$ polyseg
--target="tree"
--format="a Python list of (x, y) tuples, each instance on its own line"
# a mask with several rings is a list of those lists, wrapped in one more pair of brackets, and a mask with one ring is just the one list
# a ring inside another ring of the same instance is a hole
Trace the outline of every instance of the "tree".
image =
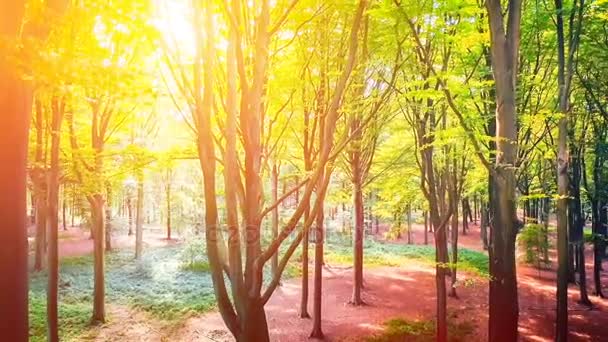
[[(218, 228), (218, 208), (216, 198), (216, 149), (223, 147), (216, 144), (212, 118), (215, 78), (213, 72), (219, 65), (215, 62), (218, 52), (213, 41), (219, 31), (213, 14), (215, 7), (212, 2), (197, 3), (194, 9), (194, 27), (196, 39), (196, 51), (192, 78), (182, 77), (178, 70), (184, 66), (174, 62), (176, 57), (167, 51), (167, 59), (171, 60), (173, 80), (192, 90), (192, 127), (196, 135), (199, 157), (204, 179), (205, 215), (205, 230), (207, 250), (218, 307), (224, 321), (237, 340), (265, 341), (269, 339), (264, 307), (280, 280), (280, 275), (302, 238), (303, 232), (308, 229), (322, 208), (323, 196), (329, 177), (321, 177), (332, 155), (335, 127), (341, 100), (354, 64), (358, 31), (366, 2), (361, 0), (350, 35), (356, 38), (350, 50), (348, 62), (338, 83), (325, 118), (326, 125), (322, 131), (323, 141), (315, 170), (304, 183), (305, 187), (300, 204), (277, 238), (262, 251), (260, 236), (260, 222), (278, 203), (274, 203), (264, 210), (261, 206), (262, 189), (261, 174), (263, 139), (261, 127), (268, 71), (269, 43), (297, 2), (284, 7), (284, 14), (272, 23), (268, 1), (262, 1), (259, 6), (233, 1), (223, 7), (229, 34), (226, 57), (225, 113), (226, 117), (225, 145), (223, 155), (226, 200), (228, 244)], [(317, 197), (310, 216), (279, 262), (279, 271), (262, 293), (263, 267), (272, 257), (290, 232), (294, 231), (310, 199), (316, 185)], [(258, 13), (252, 30), (243, 30), (244, 25), (251, 25), (243, 16), (243, 11)], [(224, 273), (228, 275), (233, 299), (228, 298), (228, 290)], [(241, 232), (245, 232), (244, 251), (244, 258), (241, 257)], [(243, 158), (243, 179), (238, 171), (239, 156)], [(237, 219), (239, 204), (243, 215), (243, 226)], [(244, 58), (243, 51), (253, 51), (252, 58)], [(243, 149), (236, 150), (237, 134)], [(245, 70), (252, 70), (250, 77)], [(319, 187), (320, 178), (324, 183)]]
[[(14, 147), (0, 149), (0, 164), (12, 166), (3, 169), (0, 174), (0, 211), (4, 227), (0, 232), (0, 238), (6, 245), (0, 253), (0, 272), (7, 278), (0, 286), (0, 316), (7, 318), (3, 332), (3, 338), (13, 341), (28, 341), (28, 331), (27, 238), (25, 229), (26, 223), (26, 159), (31, 100), (31, 95), (27, 87), (8, 58), (9, 54), (4, 54), (0, 60), (0, 107), (3, 112), (2, 124), (7, 133), (0, 136), (1, 145)], [(0, 36), (9, 39), (11, 48), (15, 49), (22, 18), (24, 13), (25, 1), (12, 1), (0, 3)]]
[(492, 204), (492, 214), (489, 255), (490, 259), (490, 279), (489, 339), (493, 341), (513, 341), (517, 339), (518, 315), (519, 315), (515, 258), (515, 238), (518, 227), (516, 212), (514, 165), (516, 161), (517, 125), (516, 98), (517, 68), (520, 34), (521, 0), (509, 0), (507, 4), (506, 26), (501, 2), (497, 0), (487, 0), (485, 6), (487, 11), (490, 31), (490, 45), (492, 68), (495, 86), (497, 157), (493, 169)]

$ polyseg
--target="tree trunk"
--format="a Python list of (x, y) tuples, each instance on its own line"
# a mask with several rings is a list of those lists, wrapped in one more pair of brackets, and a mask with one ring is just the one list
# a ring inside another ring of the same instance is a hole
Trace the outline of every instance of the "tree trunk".
[(270, 341), (268, 326), (266, 316), (263, 305), (255, 300), (250, 299), (246, 312), (240, 320), (240, 334), (236, 336), (236, 342), (246, 342), (255, 341), (266, 342)]
[(128, 236), (131, 236), (133, 233), (133, 207), (132, 202), (131, 195), (130, 192), (127, 196), (127, 203), (128, 223), (128, 228), (129, 228), (128, 232)]
[(468, 228), (468, 222), (469, 222), (468, 218), (471, 218), (471, 213), (468, 200), (466, 198), (462, 200), (462, 218), (463, 216), (462, 223), (462, 231), (463, 235), (466, 235)]
[[(349, 303), (356, 306), (364, 304), (361, 298), (361, 292), (363, 281), (363, 246), (364, 224), (364, 212), (363, 197), (361, 185), (362, 184), (358, 180), (353, 182), (353, 191), (354, 221), (355, 230), (353, 248), (353, 290), (350, 302)], [(354, 174), (359, 174), (353, 170), (353, 180), (354, 178)]]
[(592, 201), (592, 233), (594, 237), (594, 270), (593, 275), (594, 279), (595, 295), (601, 298), (604, 298), (601, 283), (601, 267), (603, 254), (601, 249), (605, 249), (604, 238), (601, 227), (603, 227), (606, 222), (601, 219), (606, 216), (601, 214), (607, 212), (602, 209), (603, 205), (597, 198)]
[(408, 204), (407, 207), (407, 224), (408, 240), (408, 244), (412, 244), (413, 243), (412, 234), (412, 213), (411, 204)]
[(137, 196), (136, 224), (135, 260), (140, 260), (142, 255), (143, 243), (143, 209), (144, 193), (143, 174), (143, 170), (138, 171)]
[[(4, 244), (0, 250), (0, 273), (4, 279), (0, 282), (0, 315), (3, 319), (2, 326), (2, 339), (6, 341), (23, 342), (28, 341), (28, 259), (27, 226), (26, 214), (27, 210), (26, 200), (28, 135), (31, 112), (31, 92), (19, 78), (12, 63), (3, 55), (0, 59), (0, 120), (4, 132), (0, 136), (0, 165), (4, 165), (0, 171), (0, 214), (2, 220), (2, 229), (0, 229), (0, 240)], [(16, 37), (20, 28), (26, 0), (0, 1), (0, 35), (9, 39)]]
[(35, 256), (34, 271), (41, 271), (44, 267), (44, 260), (46, 253), (46, 244), (47, 216), (47, 202), (46, 185), (45, 187), (40, 189), (40, 193), (36, 197), (36, 225), (35, 248)]
[[(278, 200), (278, 177), (279, 171), (276, 163), (274, 163), (272, 170), (271, 181), (272, 190), (271, 188), (272, 197), (272, 203), (276, 203)], [(278, 237), (279, 221), (279, 217), (278, 206), (274, 206), (276, 207), (272, 210), (272, 240), (274, 240)], [(278, 268), (278, 250), (273, 255), (271, 261), (271, 270), (273, 277), (277, 276)]]
[(62, 196), (63, 194), (62, 203), (62, 220), (63, 230), (66, 231), (68, 230), (67, 225), (67, 202), (67, 198), (65, 192), (65, 187), (64, 185)]
[(169, 169), (167, 172), (168, 178), (167, 176), (166, 195), (166, 205), (167, 211), (166, 224), (167, 236), (167, 240), (171, 240), (172, 227), (171, 224), (172, 213), (171, 204), (171, 172)]
[(500, 0), (487, 0), (485, 4), (487, 11), (490, 30), (490, 44), (492, 72), (494, 76), (494, 82), (496, 110), (496, 161), (491, 173), (494, 172), (491, 200), (491, 222), (489, 258), (490, 279), (489, 302), (489, 341), (516, 341), (518, 337), (518, 318), (519, 314), (515, 257), (515, 240), (518, 223), (516, 212), (516, 200), (514, 167), (516, 163), (517, 149), (517, 117), (516, 92), (521, 14), (521, 0), (509, 0), (506, 22)]
[[(322, 209), (318, 211), (316, 219), (315, 242), (315, 252), (314, 275), (314, 287), (313, 310), (313, 327), (310, 336), (312, 338), (323, 339), (324, 335), (322, 331), (322, 275), (323, 267), (324, 227), (323, 228), (324, 215)], [(322, 184), (322, 176), (318, 184)]]
[(112, 214), (112, 207), (111, 200), (112, 196), (111, 187), (108, 183), (107, 188), (107, 200), (105, 208), (105, 223), (106, 227), (105, 238), (105, 248), (108, 252), (112, 250), (111, 237), (112, 228), (111, 224)]
[(437, 315), (436, 332), (436, 342), (447, 342), (447, 302), (445, 276), (447, 268), (444, 263), (448, 256), (445, 253), (446, 249), (441, 247), (447, 245), (447, 235), (446, 233), (447, 225), (443, 225), (442, 227), (435, 227), (435, 245), (437, 253), (436, 254), (436, 274), (435, 278), (436, 286), (436, 311)]
[[(59, 161), (61, 128), (61, 124), (63, 116), (63, 102), (59, 103), (57, 99), (53, 97), (52, 104), (51, 143), (51, 160), (49, 172), (48, 193), (49, 234), (48, 241), (48, 268), (47, 301), (47, 340), (51, 342), (59, 342), (58, 327), (58, 286), (59, 270), (58, 255), (59, 207), (59, 178), (60, 168)], [(64, 215), (65, 213), (65, 204), (64, 206)]]
[[(309, 318), (311, 317), (308, 311), (309, 280), (309, 266), (309, 230), (305, 229), (303, 234), (302, 247), (302, 277), (301, 289), (300, 318)], [(310, 208), (308, 205), (304, 213), (303, 218), (304, 216), (303, 222), (307, 222), (309, 218), (310, 214)]]
[(428, 245), (428, 212), (426, 211), (425, 210), (423, 214), (424, 216), (424, 244), (427, 245)]
[(92, 226), (95, 233), (94, 244), (94, 274), (93, 307), (93, 312), (91, 322), (92, 324), (105, 323), (105, 272), (104, 233), (105, 223), (104, 200), (102, 195), (97, 194), (90, 198)]
[[(450, 297), (457, 297), (456, 289), (457, 275), (458, 249), (458, 201), (456, 197), (453, 204), (453, 215), (451, 221), (451, 245), (452, 249), (451, 268), (451, 282)], [(466, 214), (463, 206), (463, 220), (466, 220)]]

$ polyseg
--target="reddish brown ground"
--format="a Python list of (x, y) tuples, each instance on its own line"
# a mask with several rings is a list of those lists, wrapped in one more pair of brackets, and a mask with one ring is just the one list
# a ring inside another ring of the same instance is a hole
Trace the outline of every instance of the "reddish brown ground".
[[(382, 331), (382, 323), (389, 319), (398, 317), (413, 320), (432, 320), (435, 312), (435, 295), (434, 270), (431, 265), (415, 262), (399, 267), (367, 268), (364, 272), (365, 282), (364, 299), (368, 305), (356, 307), (346, 304), (351, 296), (352, 272), (350, 268), (329, 266), (324, 270), (323, 293), (323, 329), (328, 341), (361, 341), (366, 336)], [(190, 318), (178, 326), (168, 327), (143, 314), (124, 308), (111, 306), (110, 311), (110, 323), (93, 329), (86, 336), (86, 340), (109, 341), (232, 341), (218, 313), (212, 313)], [(530, 267), (519, 265), (518, 271), (520, 318), (520, 335), (522, 341), (552, 341), (555, 310), (555, 270), (540, 271)], [(266, 308), (271, 340), (293, 342), (307, 340), (312, 324), (311, 319), (299, 319), (300, 279), (287, 280), (274, 294)], [(587, 269), (589, 294), (594, 306), (592, 310), (576, 304), (578, 297), (578, 287), (571, 285), (569, 290), (570, 302), (570, 323), (571, 341), (608, 341), (608, 300), (592, 296), (592, 264), (591, 253), (587, 250)], [(464, 274), (459, 277), (476, 280), (471, 284), (458, 287), (459, 299), (449, 298), (448, 305), (451, 320), (461, 322), (465, 321), (473, 325), (474, 331), (467, 341), (487, 341), (488, 288), (487, 281)], [(90, 252), (93, 248), (87, 235), (61, 239), (60, 245), (61, 255), (77, 255)], [(481, 251), (478, 226), (473, 226), (468, 234), (459, 238), (459, 245)], [(132, 246), (133, 237), (121, 237), (115, 240), (115, 246)], [(414, 230), (414, 242), (423, 243), (422, 227), (416, 226)], [(147, 238), (148, 243), (159, 245), (165, 243), (159, 236)], [(604, 289), (608, 293), (608, 275), (603, 276)], [(604, 263), (604, 269), (608, 270), (608, 263)], [(309, 313), (313, 309), (309, 303)]]
[[(389, 319), (398, 317), (413, 320), (432, 320), (435, 312), (435, 296), (434, 269), (429, 265), (414, 262), (400, 267), (371, 268), (364, 271), (366, 289), (364, 299), (368, 305), (359, 308), (346, 304), (351, 296), (352, 272), (350, 268), (331, 268), (324, 271), (323, 292), (323, 330), (328, 341), (361, 341), (366, 336), (382, 331), (382, 323)], [(519, 330), (522, 341), (553, 341), (555, 302), (555, 274), (553, 270), (540, 272), (533, 268), (520, 265), (518, 269), (520, 320)], [(294, 279), (286, 282), (273, 296), (267, 306), (268, 322), (272, 341), (306, 341), (313, 325), (311, 320), (298, 318), (300, 279)], [(472, 285), (464, 285), (458, 288), (459, 299), (448, 298), (448, 309), (452, 320), (470, 322), (474, 327), (474, 333), (470, 335), (468, 341), (487, 341), (488, 297), (487, 281), (462, 274), (461, 278), (475, 279)], [(608, 341), (608, 300), (590, 296), (595, 308), (591, 310), (577, 304), (579, 287), (571, 286), (569, 290), (570, 302), (570, 341)], [(232, 341), (218, 313), (211, 313), (190, 319), (172, 336), (181, 341)], [(459, 246), (482, 251), (478, 226), (472, 226), (468, 234), (459, 237)], [(417, 225), (414, 229), (414, 242), (423, 243), (423, 229)], [(588, 288), (591, 292), (591, 275), (592, 269), (591, 254), (587, 255)], [(604, 275), (603, 283), (608, 286), (608, 275)], [(608, 262), (603, 267), (608, 270)], [(405, 238), (398, 242), (405, 243)]]

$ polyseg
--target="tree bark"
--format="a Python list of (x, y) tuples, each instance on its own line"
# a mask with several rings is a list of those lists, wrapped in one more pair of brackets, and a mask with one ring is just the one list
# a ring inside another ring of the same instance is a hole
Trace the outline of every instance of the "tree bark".
[(106, 228), (105, 237), (105, 248), (108, 252), (112, 250), (111, 237), (112, 227), (111, 223), (112, 215), (112, 206), (111, 202), (112, 194), (111, 187), (108, 183), (106, 192), (107, 194), (107, 201), (105, 207), (105, 224)]
[(364, 210), (362, 189), (358, 171), (355, 170), (359, 168), (354, 166), (353, 173), (353, 194), (354, 218), (354, 223), (353, 252), (353, 290), (350, 302), (349, 303), (356, 306), (362, 305), (364, 303), (361, 297), (361, 292), (363, 284), (363, 246), (364, 224)]
[(166, 203), (167, 213), (166, 222), (167, 240), (171, 240), (172, 227), (171, 224), (172, 215), (171, 200), (171, 194), (172, 196), (171, 189), (171, 170), (168, 170), (167, 173), (166, 195)]
[[(0, 284), (0, 315), (3, 319), (2, 326), (2, 338), (7, 341), (24, 342), (28, 341), (28, 275), (27, 270), (28, 258), (26, 201), (28, 135), (31, 112), (31, 93), (17, 73), (15, 68), (6, 56), (2, 55), (0, 59), (0, 121), (4, 130), (0, 137), (0, 165), (7, 166), (0, 169), (0, 214), (2, 220), (2, 229), (0, 229), (0, 239), (3, 243), (0, 253), (0, 273), (4, 277)], [(0, 35), (9, 39), (17, 38), (26, 2), (22, 0), (0, 2)]]
[(47, 340), (51, 342), (59, 342), (58, 327), (58, 290), (59, 268), (58, 258), (59, 204), (59, 181), (60, 167), (59, 163), (60, 143), (60, 134), (64, 108), (63, 102), (53, 97), (51, 105), (52, 109), (51, 132), (51, 148), (48, 190), (49, 235), (48, 238), (48, 257), (47, 312)]
[(424, 244), (427, 245), (428, 245), (428, 212), (426, 211), (425, 210), (423, 214), (424, 216)]
[[(322, 329), (322, 280), (324, 245), (324, 228), (323, 226), (324, 216), (322, 208), (317, 212), (315, 232), (315, 251), (314, 274), (314, 287), (313, 310), (313, 327), (310, 336), (312, 338), (323, 339), (324, 335)], [(322, 176), (319, 182), (319, 184), (322, 184)]]
[[(450, 296), (457, 298), (456, 286), (457, 278), (458, 247), (458, 199), (455, 191), (452, 196), (456, 197), (453, 204), (453, 213), (451, 221), (451, 250), (452, 248), (451, 267), (451, 281)], [(463, 208), (463, 220), (466, 220), (466, 214)]]
[[(278, 179), (279, 171), (276, 163), (273, 164), (271, 178), (271, 182), (272, 190), (271, 188), (272, 198), (272, 203), (276, 203), (278, 200)], [(272, 240), (275, 240), (278, 236), (279, 222), (279, 218), (278, 205), (272, 211)], [(273, 255), (271, 261), (271, 271), (274, 277), (278, 275), (278, 250)]]
[(136, 229), (135, 234), (136, 234), (135, 249), (135, 259), (140, 260), (142, 255), (143, 245), (143, 209), (144, 193), (143, 174), (143, 170), (138, 170), (137, 195), (136, 225)]
[(489, 252), (490, 265), (489, 316), (489, 341), (516, 341), (518, 337), (518, 318), (519, 314), (515, 257), (515, 241), (517, 226), (514, 166), (516, 165), (517, 138), (516, 88), (521, 14), (521, 0), (508, 0), (507, 22), (505, 26), (501, 1), (497, 0), (485, 1), (490, 29), (490, 44), (492, 71), (494, 76), (496, 97), (496, 127), (497, 149), (493, 180), (491, 203), (490, 238), (491, 242)]
[(93, 312), (91, 322), (93, 324), (105, 323), (105, 269), (104, 236), (105, 221), (104, 202), (103, 195), (97, 194), (90, 197), (91, 210), (92, 226), (95, 233), (94, 242), (94, 269)]

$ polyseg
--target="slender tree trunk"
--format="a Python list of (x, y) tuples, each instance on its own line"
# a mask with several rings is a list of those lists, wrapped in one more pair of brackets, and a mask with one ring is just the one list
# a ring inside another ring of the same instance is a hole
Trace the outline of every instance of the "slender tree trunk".
[[(323, 225), (324, 217), (323, 210), (319, 210), (316, 219), (315, 242), (315, 252), (314, 275), (314, 287), (313, 310), (313, 327), (310, 336), (312, 338), (324, 339), (324, 335), (322, 329), (322, 277), (323, 265), (324, 229)], [(322, 184), (322, 176), (318, 184)]]
[(407, 224), (408, 240), (408, 244), (412, 244), (413, 243), (412, 234), (412, 213), (411, 204), (408, 204), (407, 207)]
[[(451, 243), (452, 247), (451, 270), (451, 283), (450, 296), (458, 298), (456, 291), (457, 273), (458, 251), (458, 199), (455, 197), (453, 205), (453, 215), (451, 221)], [(463, 220), (466, 220), (466, 214), (463, 207)]]
[[(48, 193), (49, 232), (48, 247), (48, 273), (47, 296), (47, 340), (50, 342), (59, 342), (58, 327), (58, 282), (59, 274), (58, 251), (58, 242), (59, 220), (58, 216), (59, 190), (59, 179), (60, 167), (59, 163), (61, 122), (63, 117), (63, 102), (53, 97), (52, 103), (51, 144), (51, 160), (49, 172)], [(65, 213), (65, 204), (64, 206), (64, 215)]]
[(90, 201), (91, 206), (92, 226), (95, 232), (94, 245), (94, 274), (93, 307), (93, 312), (91, 322), (92, 324), (105, 323), (105, 272), (104, 233), (105, 223), (104, 200), (102, 195), (97, 194), (92, 197)]
[(597, 198), (592, 201), (592, 231), (594, 238), (594, 272), (593, 272), (595, 291), (595, 295), (603, 299), (604, 297), (601, 284), (601, 277), (602, 249), (605, 249), (605, 245), (603, 242), (603, 236), (601, 233), (601, 226), (607, 222), (602, 222), (602, 212), (606, 213), (602, 208), (603, 204)]
[[(172, 213), (171, 204), (171, 180), (168, 175), (168, 178), (166, 188), (166, 203), (167, 213), (166, 222), (167, 240), (171, 240), (172, 227), (171, 224)], [(170, 171), (168, 171), (168, 174), (170, 174)]]
[(47, 240), (46, 242), (47, 218), (47, 201), (46, 186), (39, 189), (40, 193), (36, 197), (36, 226), (35, 249), (35, 257), (34, 270), (39, 271), (44, 268), (44, 261), (46, 253), (46, 248)]
[(131, 236), (133, 233), (133, 207), (132, 200), (130, 192), (127, 196), (127, 203), (128, 223), (128, 228), (129, 228), (128, 232), (128, 236)]
[(423, 214), (424, 216), (424, 244), (427, 245), (428, 245), (428, 223), (429, 225), (428, 218), (428, 212), (426, 211), (425, 210)]
[(106, 227), (105, 238), (105, 248), (108, 252), (112, 250), (111, 236), (112, 232), (112, 227), (111, 223), (112, 215), (112, 201), (111, 203), (112, 193), (111, 187), (108, 183), (107, 188), (107, 200), (105, 208), (105, 223)]
[(136, 223), (136, 227), (135, 258), (137, 260), (141, 259), (143, 246), (143, 204), (144, 198), (143, 169), (138, 171), (137, 196), (137, 200)]
[[(308, 253), (309, 245), (309, 230), (305, 229), (303, 234), (302, 247), (302, 275), (300, 312), (300, 318), (309, 318), (311, 317), (308, 311), (309, 279), (309, 251)], [(304, 213), (303, 218), (304, 216), (303, 222), (307, 222), (309, 218), (310, 214), (310, 208), (308, 205)]]
[[(354, 263), (353, 268), (353, 290), (350, 302), (349, 303), (356, 306), (364, 304), (363, 300), (361, 298), (361, 291), (363, 280), (363, 246), (364, 224), (364, 210), (362, 188), (358, 176), (356, 181), (353, 182), (353, 203), (355, 215), (354, 216), (354, 222), (355, 230), (353, 248), (353, 259)], [(359, 173), (353, 170), (353, 179), (355, 179), (354, 175)]]
[[(272, 195), (272, 203), (276, 203), (278, 200), (278, 179), (279, 171), (276, 163), (274, 163), (272, 170), (272, 178), (271, 182), (272, 187), (271, 191)], [(278, 236), (279, 222), (279, 218), (278, 205), (272, 211), (272, 240), (275, 240)], [(273, 255), (271, 261), (271, 270), (273, 277), (277, 276), (278, 268), (278, 250)]]

